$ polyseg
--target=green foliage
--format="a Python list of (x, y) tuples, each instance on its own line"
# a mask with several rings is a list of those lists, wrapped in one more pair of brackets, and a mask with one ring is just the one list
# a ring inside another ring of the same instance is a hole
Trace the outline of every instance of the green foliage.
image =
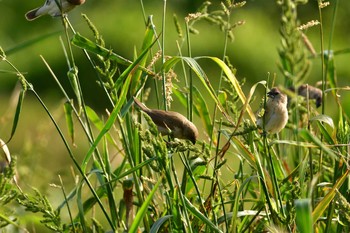
[(10, 164), (6, 162), (1, 161), (0, 178), (0, 213), (0, 226), (1, 228), (6, 226), (9, 224), (15, 224), (16, 219), (12, 219), (14, 218), (8, 216), (13, 216), (14, 212), (12, 209), (14, 200), (16, 199), (18, 195), (18, 191), (13, 183), (15, 174), (16, 174), (15, 169), (17, 160), (16, 157), (12, 157), (12, 160)]
[(300, 25), (297, 13), (298, 13), (297, 9), (298, 5), (307, 3), (307, 0), (299, 1), (301, 0), (278, 0), (277, 2), (281, 8), (282, 13), (280, 35), (281, 33), (281, 47), (279, 50), (279, 55), (281, 59), (280, 69), (286, 79), (285, 82), (286, 87), (297, 86), (301, 85), (306, 80), (308, 72), (310, 69), (310, 62), (308, 58), (307, 59), (306, 47), (303, 42), (302, 33), (298, 28)]
[[(0, 228), (11, 225), (27, 232), (19, 210), (24, 207), (24, 211), (35, 216), (25, 221), (34, 222), (37, 215), (41, 220), (35, 223), (56, 232), (293, 232), (348, 232), (350, 227), (348, 165), (349, 120), (339, 99), (334, 58), (332, 53), (321, 52), (320, 60), (328, 65), (320, 70), (329, 83), (331, 89), (326, 91), (324, 83), (322, 90), (323, 98), (332, 98), (337, 104), (340, 119), (334, 120), (325, 112), (324, 101), (320, 114), (307, 97), (302, 97), (287, 88), (305, 83), (311, 62), (307, 57), (297, 11), (306, 1), (282, 0), (277, 2), (281, 10), (281, 25), (280, 68), (286, 81), (284, 87), (279, 87), (290, 96), (289, 108), (290, 116), (288, 125), (278, 136), (259, 132), (255, 126), (256, 116), (253, 105), (261, 88), (265, 93), (262, 102), (266, 102), (266, 90), (271, 87), (270, 80), (260, 80), (250, 86), (236, 77), (236, 70), (227, 53), (229, 41), (233, 39), (235, 26), (242, 25), (243, 21), (233, 23), (231, 18), (234, 13), (245, 7), (245, 2), (224, 1), (213, 10), (211, 2), (205, 2), (197, 12), (184, 18), (184, 24), (174, 15), (175, 28), (181, 40), (177, 48), (177, 54), (167, 54), (164, 46), (166, 42), (164, 17), (162, 33), (157, 32), (151, 16), (145, 19), (145, 30), (140, 49), (134, 49), (134, 58), (126, 58), (118, 54), (118, 48), (109, 48), (98, 28), (86, 15), (82, 16), (92, 33), (93, 40), (76, 32), (66, 16), (62, 17), (67, 44), (63, 49), (66, 55), (67, 75), (71, 91), (62, 85), (48, 62), (42, 58), (65, 100), (63, 104), (66, 124), (62, 126), (27, 79), (8, 59), (1, 48), (0, 53), (1, 58), (17, 76), (22, 88), (16, 106), (10, 139), (16, 136), (18, 123), (26, 92), (31, 92), (48, 115), (65, 147), (67, 157), (76, 176), (73, 187), (64, 184), (60, 176), (60, 185), (53, 185), (61, 191), (63, 198), (56, 208), (47, 195), (37, 188), (24, 192), (16, 182), (16, 158), (11, 158), (5, 149), (6, 143), (2, 146), (7, 163), (0, 175)], [(150, 116), (133, 107), (133, 96), (143, 101), (156, 100), (157, 105), (169, 109), (174, 96), (181, 105), (188, 119), (195, 123), (200, 133), (196, 146), (185, 140), (163, 137)], [(201, 33), (196, 26), (209, 23), (219, 27), (225, 39), (222, 58), (208, 55), (192, 56), (192, 33)], [(92, 82), (81, 77), (75, 55), (75, 50), (82, 50), (88, 63), (94, 71), (92, 75), (104, 93), (109, 105), (104, 116), (86, 103), (86, 97), (95, 93), (85, 93), (81, 87), (82, 82)], [(81, 161), (77, 159), (77, 152), (70, 147), (82, 139), (86, 144)], [(209, 77), (207, 66), (202, 64), (213, 64), (219, 71), (216, 77)], [(70, 144), (63, 132), (63, 127), (67, 127)], [(319, 18), (325, 3), (319, 1)]]
[(35, 213), (41, 213), (43, 217), (43, 218), (40, 222), (53, 231), (62, 232), (63, 230), (61, 223), (60, 213), (58, 210), (54, 210), (47, 198), (40, 193), (41, 192), (33, 188), (34, 194), (32, 195), (19, 195), (17, 199), (18, 203), (24, 207), (26, 211), (29, 211)]

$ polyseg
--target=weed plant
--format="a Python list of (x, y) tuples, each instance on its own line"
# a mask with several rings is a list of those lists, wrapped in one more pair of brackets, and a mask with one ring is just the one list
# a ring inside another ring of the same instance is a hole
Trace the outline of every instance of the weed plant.
[[(177, 54), (168, 54), (165, 49), (167, 29), (172, 24), (166, 21), (167, 1), (163, 1), (163, 25), (154, 25), (152, 18), (143, 11), (145, 19), (145, 31), (141, 49), (135, 49), (133, 58), (126, 58), (119, 55), (117, 49), (109, 48), (94, 23), (85, 14), (81, 17), (91, 30), (93, 37), (76, 32), (66, 16), (61, 18), (67, 36), (62, 42), (68, 66), (67, 74), (74, 96), (68, 95), (69, 91), (64, 88), (44, 57), (41, 58), (57, 84), (57, 89), (65, 98), (64, 109), (66, 128), (60, 126), (35, 88), (7, 57), (5, 52), (1, 50), (1, 62), (9, 64), (9, 72), (15, 72), (22, 87), (14, 116), (11, 138), (16, 137), (16, 131), (25, 94), (31, 92), (47, 113), (66, 148), (66, 154), (78, 175), (75, 188), (67, 190), (62, 179), (54, 186), (62, 192), (61, 205), (53, 206), (45, 195), (35, 188), (30, 192), (23, 192), (16, 180), (16, 158), (12, 157), (4, 142), (2, 149), (8, 158), (0, 175), (0, 226), (6, 232), (31, 232), (30, 228), (17, 218), (20, 209), (41, 219), (39, 224), (55, 232), (303, 232), (350, 232), (350, 216), (348, 168), (349, 154), (349, 120), (339, 99), (339, 94), (348, 88), (338, 86), (335, 63), (336, 52), (332, 52), (332, 39), (339, 2), (335, 0), (331, 4), (318, 0), (318, 19), (302, 25), (298, 18), (298, 10), (307, 0), (276, 0), (281, 12), (280, 45), (278, 46), (280, 75), (276, 79), (285, 81), (279, 87), (289, 95), (289, 124), (279, 135), (268, 135), (255, 127), (256, 116), (250, 105), (258, 89), (264, 93), (275, 84), (276, 76), (267, 74), (267, 78), (247, 87), (245, 82), (236, 79), (236, 71), (227, 54), (227, 48), (237, 27), (244, 27), (244, 20), (233, 22), (231, 15), (245, 7), (245, 3), (226, 0), (212, 10), (212, 3), (205, 1), (199, 10), (183, 19), (174, 16), (174, 26), (178, 33)], [(186, 116), (197, 125), (201, 135), (194, 146), (186, 141), (161, 136), (150, 118), (133, 106), (133, 96), (148, 104), (148, 100), (155, 100), (159, 109), (171, 110), (173, 100), (180, 102)], [(79, 70), (73, 53), (81, 49), (94, 71), (94, 76), (109, 102), (109, 108), (104, 116), (86, 104), (84, 96), (94, 93), (84, 93), (80, 85), (83, 80), (79, 76)], [(225, 39), (221, 58), (210, 56), (203, 51), (203, 56), (192, 57), (191, 34), (200, 32), (196, 27), (198, 22), (216, 25)], [(323, 96), (322, 106), (319, 110), (311, 98), (298, 96), (293, 87), (308, 83), (310, 63), (321, 63), (321, 88)], [(81, 162), (72, 150), (77, 127), (81, 128), (89, 146)], [(332, 7), (334, 11), (329, 35), (324, 35), (322, 13), (324, 7)], [(314, 48), (308, 38), (306, 29), (311, 27), (320, 31), (320, 48)], [(334, 99), (338, 113), (337, 119), (333, 119), (326, 114), (325, 98)], [(217, 77), (208, 77), (203, 62), (211, 63), (221, 69)], [(114, 156), (121, 161), (115, 166), (110, 165)], [(324, 44), (324, 37), (329, 37), (329, 45)], [(244, 94), (242, 86), (251, 91)], [(68, 137), (63, 133), (67, 128), (69, 133)]]

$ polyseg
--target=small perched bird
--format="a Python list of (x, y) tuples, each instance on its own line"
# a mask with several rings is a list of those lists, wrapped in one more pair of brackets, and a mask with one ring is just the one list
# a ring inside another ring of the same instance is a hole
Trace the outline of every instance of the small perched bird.
[(316, 106), (317, 108), (321, 106), (322, 102), (322, 96), (323, 98), (322, 90), (313, 86), (308, 85), (304, 84), (300, 86), (299, 86), (298, 90), (298, 94), (306, 98), (308, 95), (309, 99), (315, 99), (316, 101)]
[(84, 4), (85, 0), (46, 0), (45, 4), (42, 6), (38, 8), (32, 10), (26, 13), (25, 16), (28, 21), (31, 21), (41, 16), (46, 14), (50, 15), (54, 17), (60, 16), (62, 12), (65, 13), (73, 9), (75, 6)]
[[(279, 132), (284, 128), (288, 121), (287, 97), (287, 96), (282, 93), (281, 93), (279, 89), (275, 87), (274, 87), (266, 94), (268, 95), (268, 99), (266, 103), (266, 108), (263, 116), (257, 119), (257, 125), (264, 130), (269, 133), (274, 134)], [(265, 127), (263, 127), (264, 122), (265, 123)]]
[(198, 136), (198, 131), (195, 125), (184, 116), (177, 112), (170, 111), (166, 111), (154, 109), (150, 109), (147, 107), (134, 97), (134, 101), (139, 108), (151, 117), (152, 121), (157, 125), (159, 132), (163, 135), (169, 135), (175, 138), (184, 139), (189, 139), (194, 145)]

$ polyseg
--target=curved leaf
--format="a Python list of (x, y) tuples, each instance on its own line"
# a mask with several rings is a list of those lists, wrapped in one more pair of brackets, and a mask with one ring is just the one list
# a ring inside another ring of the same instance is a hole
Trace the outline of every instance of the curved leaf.
[(175, 66), (178, 62), (182, 60), (186, 62), (187, 64), (197, 76), (207, 90), (211, 97), (215, 102), (221, 112), (226, 118), (229, 121), (233, 124), (233, 120), (231, 118), (226, 112), (220, 102), (213, 87), (212, 86), (208, 78), (205, 73), (196, 60), (199, 58), (181, 57), (177, 56), (168, 60), (163, 64), (163, 68), (166, 72), (168, 71)]
[(326, 115), (322, 114), (315, 116), (310, 119), (310, 121), (316, 121), (323, 122), (327, 124), (333, 129), (335, 128), (334, 126), (333, 119), (330, 117)]
[[(243, 116), (246, 110), (249, 109), (250, 109), (250, 107), (248, 108), (250, 100), (253, 95), (258, 84), (266, 85), (266, 81), (261, 81), (256, 83), (251, 87), (251, 88), (248, 96), (244, 103), (244, 105), (242, 109), (237, 123), (235, 128), (234, 132), (237, 130), (243, 118)], [(254, 125), (255, 125), (256, 119), (254, 113), (251, 117), (251, 121), (252, 120)]]
[(312, 142), (319, 147), (325, 152), (329, 155), (336, 159), (337, 159), (337, 157), (334, 152), (323, 143), (322, 142), (320, 139), (310, 133), (311, 132), (305, 129), (301, 129), (299, 132), (301, 136), (302, 137), (306, 140)]
[(213, 57), (205, 56), (203, 57), (198, 57), (200, 58), (204, 58), (213, 60), (214, 62), (218, 64), (221, 69), (222, 69), (229, 80), (234, 87), (243, 104), (247, 103), (246, 107), (246, 111), (247, 111), (252, 121), (255, 122), (255, 115), (250, 106), (248, 103), (247, 99), (237, 79), (225, 62), (220, 59), (216, 57)]
[(172, 215), (167, 215), (165, 216), (164, 216), (157, 220), (152, 226), (150, 230), (150, 233), (155, 233), (159, 232), (160, 229), (163, 224), (169, 219), (173, 217)]

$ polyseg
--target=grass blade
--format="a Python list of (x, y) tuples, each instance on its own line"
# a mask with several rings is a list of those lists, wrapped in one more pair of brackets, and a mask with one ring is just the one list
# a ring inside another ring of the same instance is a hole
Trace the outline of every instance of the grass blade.
[(308, 141), (311, 141), (319, 147), (329, 155), (335, 159), (337, 159), (337, 157), (332, 150), (325, 146), (326, 145), (322, 143), (322, 141), (313, 135), (312, 136), (311, 132), (305, 129), (301, 129), (300, 132), (301, 137), (302, 137)]
[(131, 226), (128, 232), (130, 233), (134, 233), (138, 232), (138, 228), (140, 224), (142, 221), (144, 215), (146, 214), (147, 210), (148, 207), (151, 202), (153, 197), (157, 190), (163, 179), (163, 177), (160, 177), (160, 178), (151, 191), (145, 200), (137, 213)]
[(68, 133), (71, 138), (73, 145), (75, 144), (74, 141), (74, 137), (75, 133), (74, 129), (73, 112), (72, 104), (68, 102), (67, 101), (64, 105), (64, 109), (66, 122), (68, 130)]
[[(208, 135), (211, 135), (212, 133), (213, 128), (211, 127), (212, 123), (212, 122), (207, 104), (205, 99), (198, 89), (194, 86), (193, 87), (193, 92), (194, 100), (193, 104), (196, 106), (193, 109), (195, 113), (195, 114), (199, 116), (203, 123), (205, 128)], [(187, 100), (186, 95), (176, 89), (173, 89), (173, 92), (183, 105), (186, 106), (187, 104)]]
[(22, 89), (19, 95), (17, 104), (15, 114), (13, 121), (11, 133), (10, 137), (7, 141), (6, 143), (10, 142), (14, 135), (16, 131), (20, 115), (22, 107), (23, 102), (25, 95), (26, 90), (24, 89)]
[(298, 199), (300, 200), (295, 200), (296, 214), (296, 224), (299, 232), (302, 233), (312, 233), (313, 231), (313, 226), (311, 210), (312, 210), (311, 201), (311, 199)]
[(326, 195), (318, 204), (312, 213), (313, 224), (315, 224), (320, 217), (321, 217), (324, 212), (329, 206), (330, 203), (333, 199), (337, 193), (338, 188), (339, 189), (346, 179), (348, 175), (350, 170), (346, 170), (346, 171), (338, 180), (334, 185), (332, 188)]
[(215, 103), (218, 107), (227, 120), (234, 124), (233, 120), (231, 118), (226, 112), (220, 102), (216, 94), (216, 92), (212, 86), (205, 73), (196, 60), (198, 58), (183, 57), (175, 56), (177, 57), (173, 57), (165, 62), (163, 66), (163, 70), (167, 72), (172, 68), (180, 61), (182, 60), (186, 62), (187, 64), (197, 76), (207, 90), (211, 97), (215, 102)]
[(141, 54), (120, 76), (115, 84), (115, 86), (119, 86), (119, 84), (123, 83), (121, 90), (118, 101), (115, 106), (103, 128), (90, 148), (82, 164), (82, 170), (85, 171), (88, 161), (89, 161), (92, 154), (103, 137), (111, 128), (119, 115), (122, 108), (122, 107), (126, 101), (126, 97), (131, 83), (131, 80), (133, 76), (133, 70), (137, 67), (139, 63), (148, 52), (150, 48), (154, 45), (155, 41), (147, 48)]
[(210, 232), (217, 232), (221, 233), (222, 231), (211, 221), (206, 217), (193, 205), (192, 204), (185, 196), (184, 198), (186, 206), (186, 207), (193, 215), (204, 223), (213, 231)]
[[(77, 33), (73, 37), (71, 41), (72, 44), (80, 48), (104, 57), (111, 60), (115, 61), (120, 64), (127, 66), (128, 66), (134, 63), (133, 62), (115, 53), (110, 50), (103, 47), (82, 36)], [(155, 74), (152, 72), (143, 67), (139, 67), (140, 69), (150, 75), (154, 76)], [(154, 43), (153, 41), (152, 46)]]
[(93, 152), (97, 147), (97, 146), (102, 139), (103, 137), (111, 128), (119, 115), (120, 110), (126, 98), (127, 91), (129, 90), (129, 87), (132, 76), (130, 75), (129, 75), (124, 84), (120, 96), (120, 98), (117, 104), (114, 108), (105, 124), (103, 128), (98, 135), (96, 139), (90, 148), (83, 161), (81, 167), (84, 172), (86, 168), (87, 164), (90, 159)]
[(247, 99), (241, 88), (241, 86), (234, 74), (232, 72), (230, 68), (220, 59), (215, 57), (211, 57), (207, 56), (208, 57), (200, 57), (212, 60), (219, 65), (220, 68), (222, 69), (229, 80), (234, 87), (243, 104), (245, 104), (247, 103), (246, 107), (246, 111), (247, 111), (253, 123), (254, 122), (256, 121), (254, 112), (253, 111), (248, 103)]
[[(86, 107), (86, 112), (89, 119), (95, 126), (97, 129), (101, 131), (103, 129), (104, 125), (103, 121), (101, 120), (95, 111), (91, 108), (87, 106)], [(107, 140), (111, 143), (116, 147), (117, 147), (117, 143), (116, 142), (111, 136), (108, 132), (106, 135)]]

